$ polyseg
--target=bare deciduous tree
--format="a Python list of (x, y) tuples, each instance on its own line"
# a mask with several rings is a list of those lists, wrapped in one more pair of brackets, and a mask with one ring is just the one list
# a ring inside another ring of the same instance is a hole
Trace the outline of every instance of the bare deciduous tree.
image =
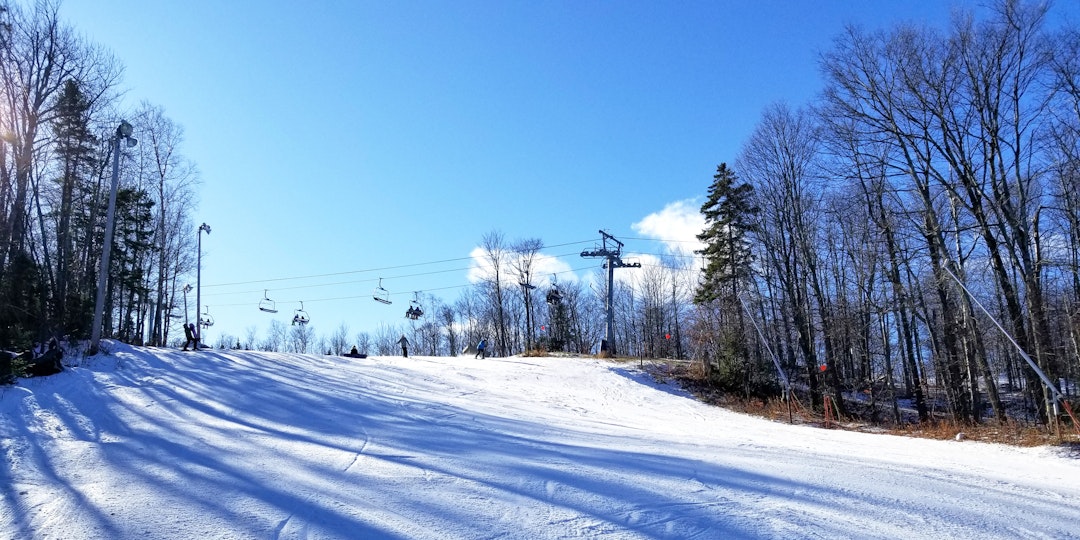
[(349, 328), (347, 324), (342, 322), (329, 339), (330, 349), (334, 355), (340, 355), (344, 354), (350, 350), (350, 345), (348, 341)]
[(503, 235), (497, 231), (491, 231), (482, 238), (480, 246), (484, 254), (484, 259), (488, 266), (485, 270), (487, 271), (486, 282), (491, 293), (491, 302), (494, 309), (494, 320), (495, 342), (499, 356), (507, 356), (510, 352), (510, 339), (507, 320), (506, 303), (503, 280), (506, 279), (506, 262), (508, 251)]

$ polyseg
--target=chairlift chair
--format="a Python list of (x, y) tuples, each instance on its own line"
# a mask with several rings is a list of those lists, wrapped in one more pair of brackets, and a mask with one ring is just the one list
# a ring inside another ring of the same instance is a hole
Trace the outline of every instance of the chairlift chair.
[(552, 273), (551, 287), (548, 291), (546, 295), (546, 302), (551, 305), (555, 305), (561, 302), (562, 297), (557, 284), (557, 275)]
[(557, 287), (557, 285), (553, 283), (546, 296), (546, 302), (549, 304), (554, 305), (558, 304), (561, 300), (561, 294)]
[(391, 300), (389, 299), (390, 293), (385, 289), (381, 285), (381, 276), (379, 279), (379, 285), (374, 289), (373, 294), (373, 299), (378, 302), (385, 304), (392, 304)]
[(213, 317), (209, 313), (208, 306), (204, 306), (204, 313), (200, 314), (199, 319), (199, 323), (203, 328), (207, 328), (214, 325), (214, 321)]
[(294, 316), (292, 322), (293, 325), (306, 325), (309, 321), (309, 316), (303, 308), (303, 301), (300, 302), (301, 308), (294, 311)]
[(423, 311), (420, 304), (419, 299), (419, 292), (414, 292), (414, 299), (410, 301), (410, 306), (406, 313), (406, 317), (412, 320), (417, 320), (423, 315)]
[(259, 310), (270, 313), (277, 313), (276, 304), (273, 300), (269, 299), (267, 290), (264, 288), (264, 299), (259, 301)]

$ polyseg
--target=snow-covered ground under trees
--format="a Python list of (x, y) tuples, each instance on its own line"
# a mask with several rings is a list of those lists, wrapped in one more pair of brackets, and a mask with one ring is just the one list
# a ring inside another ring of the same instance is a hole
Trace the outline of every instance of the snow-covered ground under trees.
[(972, 442), (934, 441), (778, 424), (708, 406), (628, 365), (583, 358), (352, 358), (238, 351), (184, 352), (107, 343), (112, 353), (89, 358), (60, 374), (0, 388), (0, 539), (137, 539), (407, 538), (414, 539), (672, 538), (1080, 538), (1080, 461), (1052, 448), (1017, 448)]

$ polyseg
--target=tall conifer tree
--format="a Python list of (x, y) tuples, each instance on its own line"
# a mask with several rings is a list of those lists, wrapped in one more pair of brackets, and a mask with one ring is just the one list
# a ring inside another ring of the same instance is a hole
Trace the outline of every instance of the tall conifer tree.
[(89, 187), (87, 180), (93, 171), (95, 146), (98, 142), (89, 125), (89, 113), (90, 105), (76, 81), (68, 79), (57, 101), (57, 114), (52, 123), (61, 175), (58, 179), (60, 195), (56, 228), (56, 256), (57, 262), (55, 298), (53, 315), (63, 333), (81, 334), (90, 324), (89, 299), (92, 291), (82, 290), (77, 280), (83, 273), (76, 258), (77, 253), (74, 221), (76, 216), (88, 211), (87, 201), (80, 200)]
[(738, 284), (749, 277), (753, 259), (747, 234), (753, 229), (758, 209), (753, 203), (753, 187), (745, 183), (739, 183), (736, 175), (725, 163), (721, 163), (708, 190), (708, 198), (701, 208), (706, 220), (706, 228), (696, 237), (707, 245), (699, 252), (706, 258), (702, 281), (699, 285), (694, 298), (695, 303), (704, 304), (725, 297), (734, 301), (738, 294)]

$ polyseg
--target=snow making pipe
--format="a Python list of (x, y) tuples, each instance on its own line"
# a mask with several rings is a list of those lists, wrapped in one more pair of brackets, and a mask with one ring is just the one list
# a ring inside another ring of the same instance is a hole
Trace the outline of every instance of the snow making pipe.
[(1034, 361), (1019, 345), (1011, 335), (991, 314), (978, 300), (953, 272), (952, 272), (943, 264), (942, 269), (951, 277), (972, 300), (990, 319), (999, 330), (1014, 346), (1022, 357), (1037, 374), (1042, 381), (1051, 391), (1054, 397), (1056, 409), (1058, 401), (1063, 399), (1063, 396), (1049, 378)]
[(738, 296), (741, 304), (748, 317), (751, 321), (763, 345), (769, 353), (777, 370), (778, 374), (783, 382), (785, 388), (784, 397), (787, 407), (789, 419), (789, 423), (794, 423), (792, 407), (792, 402), (798, 402), (790, 383), (777, 357), (773, 352), (755, 319), (742, 297)]
[(1014, 346), (1022, 357), (1037, 374), (1046, 387), (1050, 389), (1054, 399), (1052, 404), (1055, 417), (1060, 413), (1059, 403), (1063, 403), (1068, 414), (1078, 435), (1080, 435), (1080, 425), (1063, 395), (1057, 388), (1046, 374), (1020, 346), (998, 321), (979, 301), (975, 296), (963, 283), (960, 279), (943, 264), (942, 268), (961, 288), (972, 300), (990, 319), (999, 330)]
[(769, 353), (777, 370), (778, 373), (784, 384), (786, 392), (790, 393), (791, 389), (791, 385), (776, 356), (771, 349), (753, 315), (749, 310), (746, 304), (743, 300), (741, 296), (739, 296), (740, 303), (753, 324), (764, 346)]

